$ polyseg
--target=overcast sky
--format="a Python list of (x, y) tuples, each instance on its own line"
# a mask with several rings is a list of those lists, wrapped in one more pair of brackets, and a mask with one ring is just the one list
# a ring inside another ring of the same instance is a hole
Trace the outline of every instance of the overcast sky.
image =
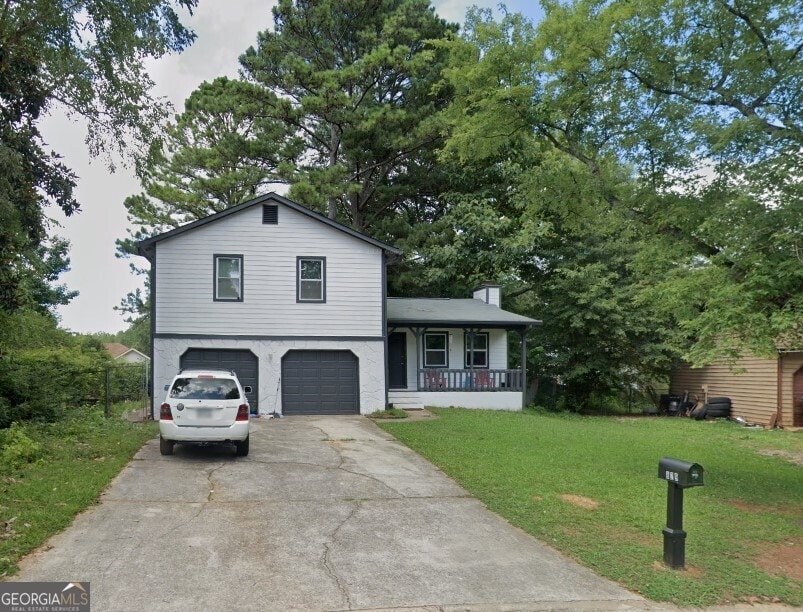
[[(142, 191), (131, 171), (121, 166), (111, 175), (102, 159), (90, 160), (84, 142), (87, 131), (83, 122), (70, 120), (56, 109), (40, 126), (47, 145), (64, 157), (64, 162), (79, 176), (77, 198), (81, 205), (81, 213), (66, 219), (56, 208), (47, 209), (48, 214), (62, 226), (56, 233), (70, 240), (71, 270), (62, 276), (62, 282), (81, 293), (70, 304), (59, 309), (62, 327), (78, 332), (119, 331), (127, 326), (123, 317), (113, 309), (127, 293), (142, 285), (142, 280), (130, 274), (128, 261), (115, 258), (115, 239), (126, 236), (127, 222), (123, 202), (126, 197)], [(272, 27), (271, 0), (200, 0), (198, 9), (184, 22), (198, 34), (195, 43), (180, 55), (165, 57), (151, 65), (150, 74), (156, 84), (156, 94), (167, 97), (178, 112), (182, 109), (184, 100), (202, 82), (224, 75), (237, 77), (239, 55), (256, 42), (258, 32)], [(499, 0), (434, 0), (437, 14), (450, 21), (462, 23), (467, 8), (472, 5), (498, 8)], [(509, 11), (523, 13), (534, 18), (541, 12), (534, 0), (510, 0), (505, 3)], [(138, 265), (145, 261), (136, 258)]]

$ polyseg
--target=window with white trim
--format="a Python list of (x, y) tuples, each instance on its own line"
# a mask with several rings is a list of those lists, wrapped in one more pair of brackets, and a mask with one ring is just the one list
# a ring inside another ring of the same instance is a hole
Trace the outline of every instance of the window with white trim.
[(484, 368), (489, 368), (488, 349), (489, 337), (488, 333), (480, 332), (473, 334), (473, 354), (472, 347), (471, 332), (464, 333), (465, 359), (465, 367)]
[(423, 349), (424, 353), (423, 357), (424, 367), (448, 367), (448, 335), (444, 332), (424, 333), (424, 344)]
[(326, 302), (326, 296), (325, 291), (326, 287), (325, 274), (326, 276), (326, 260), (322, 257), (298, 257), (297, 262), (297, 302)]
[(215, 280), (214, 301), (243, 301), (243, 255), (214, 255)]

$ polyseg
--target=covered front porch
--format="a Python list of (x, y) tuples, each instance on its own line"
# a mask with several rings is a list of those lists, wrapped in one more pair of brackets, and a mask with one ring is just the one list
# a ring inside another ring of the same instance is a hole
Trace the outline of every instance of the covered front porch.
[(518, 364), (526, 364), (527, 330), (538, 321), (502, 310), (496, 305), (477, 298), (472, 299), (388, 298), (388, 404), (398, 408), (449, 407), (480, 408), (518, 410), (523, 407), (526, 384), (526, 368), (509, 366), (508, 346), (510, 337), (517, 338)]

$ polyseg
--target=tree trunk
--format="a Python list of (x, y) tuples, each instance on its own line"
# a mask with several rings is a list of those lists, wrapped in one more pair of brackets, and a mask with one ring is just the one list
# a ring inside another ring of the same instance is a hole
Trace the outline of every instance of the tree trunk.
[[(330, 148), (329, 169), (336, 167), (337, 162), (340, 139), (336, 126), (332, 125), (330, 128)], [(337, 201), (335, 197), (330, 197), (328, 201), (327, 212), (328, 217), (333, 220), (336, 220), (337, 214)]]

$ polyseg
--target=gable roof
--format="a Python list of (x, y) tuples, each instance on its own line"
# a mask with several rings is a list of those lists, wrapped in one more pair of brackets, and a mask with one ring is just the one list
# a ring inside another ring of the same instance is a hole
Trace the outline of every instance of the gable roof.
[(388, 297), (387, 302), (387, 320), (389, 325), (411, 325), (449, 327), (457, 327), (474, 326), (492, 328), (525, 327), (539, 325), (541, 321), (506, 311), (477, 299), (425, 298), (398, 298)]
[(120, 343), (104, 343), (104, 347), (114, 359), (118, 358), (130, 350), (128, 347)]
[(309, 217), (379, 248), (392, 255), (401, 255), (401, 250), (355, 230), (275, 193), (271, 192), (204, 218), (141, 241), (137, 243), (137, 249), (139, 254), (149, 259), (153, 253), (154, 245), (161, 241), (187, 232), (257, 205), (272, 202), (283, 205)]
[(129, 353), (134, 353), (139, 355), (150, 362), (150, 357), (134, 348), (130, 348), (120, 343), (104, 343), (104, 347), (114, 360), (116, 360), (124, 356)]

